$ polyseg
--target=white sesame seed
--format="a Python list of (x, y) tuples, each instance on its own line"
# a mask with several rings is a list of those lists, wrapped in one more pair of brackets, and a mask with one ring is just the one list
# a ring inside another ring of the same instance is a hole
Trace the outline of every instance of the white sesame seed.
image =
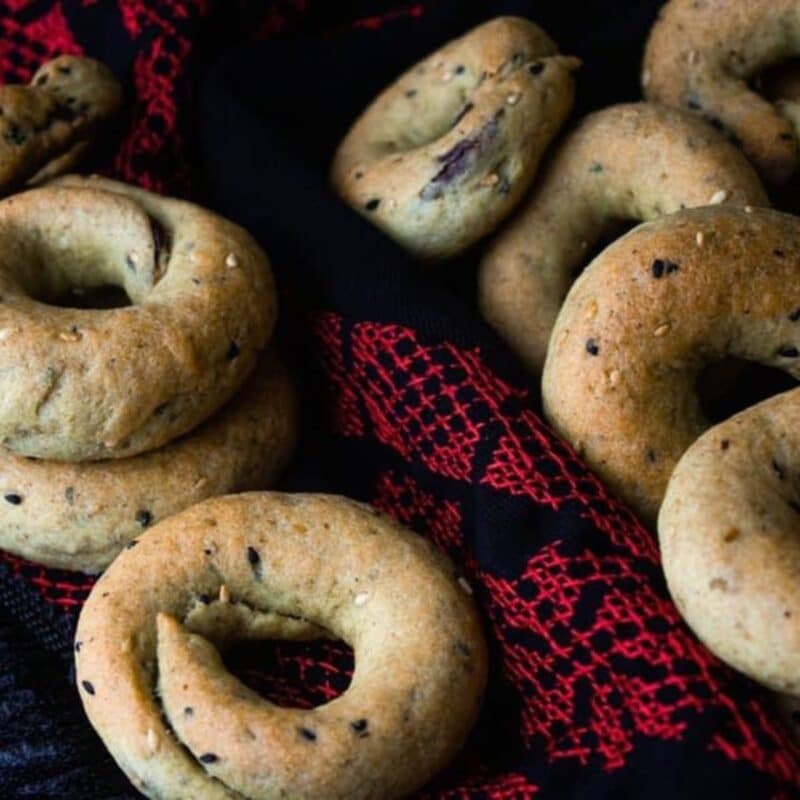
[(690, 49), (687, 54), (687, 63), (691, 65), (696, 64), (698, 57), (698, 53), (695, 49)]
[(148, 728), (146, 736), (146, 740), (148, 749), (153, 753), (157, 751), (159, 746), (159, 738), (155, 731), (151, 728)]
[(485, 186), (490, 187), (496, 185), (500, 179), (497, 173), (492, 172), (484, 176), (479, 182), (479, 186)]
[(230, 268), (234, 268), (238, 266), (239, 260), (235, 253), (229, 253), (226, 258), (225, 261), (226, 266)]
[(665, 323), (655, 328), (654, 335), (657, 337), (662, 337), (668, 333), (671, 327), (670, 323)]
[(354, 604), (359, 607), (365, 605), (369, 598), (369, 595), (365, 592), (357, 594), (354, 598)]
[(442, 74), (441, 80), (443, 83), (447, 83), (451, 81), (453, 77), (453, 73), (451, 71), (447, 71)]
[(726, 200), (728, 196), (728, 192), (725, 190), (719, 190), (713, 194), (709, 200), (709, 205), (713, 205), (722, 203)]
[(230, 592), (225, 584), (221, 584), (219, 591), (219, 601), (222, 603), (226, 603), (230, 602)]
[(649, 70), (644, 70), (641, 77), (641, 83), (642, 87), (647, 87), (650, 81), (651, 76)]
[(471, 586), (465, 577), (462, 576), (458, 578), (458, 583), (462, 590), (468, 595), (473, 595), (473, 590)]
[(598, 309), (598, 305), (596, 300), (592, 299), (588, 304), (585, 316), (586, 319), (591, 319), (595, 317), (597, 313)]
[(753, 207), (749, 205), (746, 205), (744, 208), (745, 213), (747, 213), (749, 214), (753, 212)]
[(704, 238), (705, 240), (704, 234), (701, 230), (696, 233), (696, 240), (697, 246), (702, 247), (704, 243)]
[(13, 332), (13, 330), (9, 328), (4, 328), (6, 329), (0, 329), (0, 341), (1, 341), (9, 337)]
[(82, 336), (78, 331), (71, 330), (69, 331), (63, 331), (58, 334), (60, 340), (67, 342), (75, 342), (81, 340)]
[(619, 383), (621, 375), (620, 371), (617, 369), (612, 369), (608, 374), (608, 381), (611, 386), (617, 386)]
[(507, 95), (506, 100), (507, 103), (512, 106), (517, 104), (521, 96), (520, 93), (514, 92)]
[(130, 251), (126, 257), (129, 262), (135, 266), (139, 264), (139, 254), (135, 251)]

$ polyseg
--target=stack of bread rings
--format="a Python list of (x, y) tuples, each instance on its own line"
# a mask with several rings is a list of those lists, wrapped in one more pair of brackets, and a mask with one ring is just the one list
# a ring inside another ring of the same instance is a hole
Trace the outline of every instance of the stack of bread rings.
[[(530, 22), (507, 17), (484, 24), (410, 70), (373, 102), (340, 145), (332, 167), (332, 182), (343, 198), (413, 253), (428, 261), (451, 257), (494, 231), (480, 258), (478, 300), (481, 312), (533, 374), (542, 374), (543, 409), (550, 422), (646, 523), (658, 527), (667, 581), (677, 606), (695, 632), (724, 660), (784, 696), (784, 707), (800, 704), (800, 549), (796, 534), (800, 509), (798, 414), (800, 389), (779, 395), (711, 428), (697, 391), (713, 369), (730, 378), (729, 357), (762, 363), (800, 377), (800, 219), (768, 209), (771, 200), (796, 203), (800, 108), (797, 70), (781, 63), (800, 54), (800, 1), (671, 0), (665, 4), (647, 42), (641, 79), (646, 101), (597, 110), (558, 136), (571, 108), (576, 60), (558, 55), (552, 42)], [(646, 223), (614, 241), (629, 223)], [(611, 240), (593, 261), (590, 253)]]
[[(477, 717), (486, 680), (487, 656), (470, 584), (431, 544), (368, 507), (340, 497), (257, 492), (271, 486), (291, 455), (297, 434), (296, 395), (271, 341), (277, 317), (276, 293), (267, 256), (245, 230), (201, 207), (103, 178), (57, 177), (85, 154), (98, 128), (120, 105), (119, 86), (104, 66), (90, 60), (62, 57), (39, 69), (29, 86), (0, 87), (0, 193), (37, 185), (0, 201), (0, 548), (51, 567), (102, 574), (81, 612), (75, 645), (78, 686), (87, 715), (118, 763), (138, 789), (152, 798), (395, 798), (419, 788), (457, 753)], [(228, 674), (218, 651), (237, 639), (310, 639), (339, 637), (352, 645), (358, 658), (350, 687), (341, 697), (310, 710), (277, 708)], [(109, 286), (124, 297), (109, 304)]]
[[(0, 366), (0, 547), (50, 566), (98, 572), (140, 532), (162, 518), (213, 494), (268, 486), (285, 464), (296, 434), (295, 403), (287, 373), (267, 345), (276, 319), (275, 293), (266, 256), (245, 231), (201, 208), (104, 179), (67, 177), (0, 201)], [(123, 288), (131, 305), (101, 309), (54, 306), (68, 289), (84, 293), (108, 284)]]

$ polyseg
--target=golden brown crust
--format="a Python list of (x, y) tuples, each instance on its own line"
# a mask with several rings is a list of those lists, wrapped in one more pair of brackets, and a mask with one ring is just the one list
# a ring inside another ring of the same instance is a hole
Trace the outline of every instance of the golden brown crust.
[(747, 80), (770, 66), (800, 54), (800, 3), (796, 0), (671, 0), (664, 7), (650, 34), (645, 53), (642, 80), (644, 92), (647, 99), (696, 112), (717, 125), (742, 147), (765, 181), (770, 184), (783, 184), (795, 171), (798, 157), (797, 130), (771, 103), (749, 88)]
[(297, 435), (296, 399), (287, 372), (274, 353), (268, 352), (261, 357), (255, 371), (228, 405), (197, 429), (159, 449), (130, 458), (99, 462), (63, 463), (29, 459), (0, 451), (0, 544), (2, 548), (51, 567), (92, 572), (102, 571), (127, 544), (147, 527), (206, 498), (232, 492), (268, 488), (286, 465)]
[[(486, 678), (486, 652), (473, 602), (458, 581), (454, 567), (426, 541), (364, 505), (335, 496), (255, 493), (208, 500), (157, 525), (121, 554), (96, 585), (81, 614), (76, 637), (77, 681), (87, 715), (120, 766), (148, 797), (235, 798), (393, 798), (412, 792), (445, 765), (459, 748), (475, 719)], [(309, 710), (275, 707), (226, 674), (212, 645), (192, 630), (202, 595), (219, 598), (205, 617), (205, 636), (212, 635), (209, 619), (216, 619), (217, 641), (223, 640), (233, 618), (240, 636), (251, 630), (271, 631), (276, 619), (294, 617), (319, 625), (353, 645), (356, 666), (349, 689), (335, 700)]]
[(684, 112), (654, 104), (634, 103), (613, 106), (589, 115), (557, 147), (529, 196), (506, 228), (491, 242), (479, 270), (479, 297), (483, 315), (496, 328), (533, 372), (541, 373), (553, 324), (570, 286), (587, 253), (614, 223), (624, 220), (648, 220), (686, 208), (716, 203), (769, 205), (759, 179), (741, 152), (704, 122)]
[(729, 355), (778, 367), (800, 378), (800, 219), (764, 208), (747, 210), (726, 206), (712, 206), (679, 212), (639, 226), (598, 255), (573, 286), (556, 321), (544, 370), (542, 387), (545, 412), (552, 425), (581, 452), (589, 465), (649, 524), (654, 523), (671, 471), (683, 452), (707, 427), (694, 385), (703, 367)]
[[(61, 460), (89, 460), (132, 456), (164, 444), (196, 426), (227, 401), (250, 372), (270, 336), (276, 317), (276, 299), (267, 256), (243, 229), (199, 207), (111, 181), (71, 178), (3, 200), (0, 209), (4, 257), (0, 266), (0, 437), (4, 446), (22, 455)], [(109, 310), (60, 308), (42, 303), (71, 287), (91, 287), (106, 284), (122, 286), (134, 304)]]
[(669, 482), (658, 522), (663, 567), (671, 593), (688, 624), (703, 642), (725, 662), (772, 689), (800, 696), (800, 541), (797, 534), (800, 509), (800, 491), (796, 477), (800, 463), (800, 388), (774, 397), (740, 413), (705, 433), (681, 457)]
[(119, 109), (122, 103), (121, 87), (109, 70), (101, 63), (89, 58), (64, 55), (44, 64), (37, 70), (28, 86), (10, 85), (0, 87), (0, 193), (9, 193), (31, 180), (41, 179), (42, 173), (50, 177), (73, 167), (86, 152), (94, 140), (98, 131)]
[(501, 17), (482, 25), (424, 59), (381, 93), (357, 120), (336, 153), (332, 169), (333, 186), (349, 204), (408, 249), (424, 258), (439, 259), (454, 255), (490, 231), (513, 208), (531, 182), (544, 149), (566, 119), (572, 106), (577, 59), (558, 55), (555, 45), (540, 28), (523, 18)]

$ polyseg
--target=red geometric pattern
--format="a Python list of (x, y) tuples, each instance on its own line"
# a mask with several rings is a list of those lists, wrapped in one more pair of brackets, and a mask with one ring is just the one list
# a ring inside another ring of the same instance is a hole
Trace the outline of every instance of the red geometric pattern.
[(432, 493), (421, 489), (412, 477), (400, 475), (394, 471), (387, 471), (378, 476), (374, 496), (371, 501), (375, 507), (384, 511), (411, 529), (424, 535), (435, 543), (440, 550), (453, 554), (459, 553), (463, 559), (462, 513), (457, 502), (439, 499)]
[(63, 53), (77, 55), (82, 54), (82, 49), (74, 39), (69, 27), (60, 2), (53, 4), (51, 8), (30, 23), (22, 24), (13, 15), (29, 3), (24, 0), (1, 0), (0, 5), (0, 61), (3, 83), (26, 83), (42, 62)]
[[(531, 559), (523, 576), (513, 581), (482, 575), (489, 598), (489, 612), (496, 625), (505, 670), (522, 697), (522, 735), (529, 747), (539, 738), (550, 761), (572, 759), (584, 766), (594, 760), (610, 771), (623, 767), (637, 734), (666, 740), (683, 738), (691, 711), (699, 715), (713, 706), (724, 705), (729, 713), (726, 726), (718, 731), (714, 745), (730, 757), (751, 759), (759, 754), (753, 750), (753, 714), (756, 704), (745, 711), (738, 709), (726, 689), (730, 675), (684, 628), (673, 604), (653, 588), (652, 579), (632, 568), (630, 554), (563, 553), (563, 542), (546, 546)], [(773, 723), (759, 715), (760, 736), (769, 738), (774, 752), (758, 766), (783, 780), (791, 780), (796, 760), (784, 748), (785, 738)], [(582, 607), (593, 593), (603, 598), (590, 616)], [(522, 641), (514, 633), (524, 633)]]
[(36, 588), (45, 602), (69, 613), (76, 614), (87, 597), (96, 579), (90, 576), (57, 570), (52, 570), (0, 550), (0, 562), (9, 568), (13, 577), (23, 579)]
[(186, 75), (193, 56), (195, 38), (192, 34), (198, 20), (209, 12), (207, 0), (173, 0), (155, 5), (144, 0), (118, 0), (123, 25), (133, 39), (141, 39), (143, 43), (137, 54), (133, 70), (135, 95), (132, 99), (133, 121), (121, 143), (113, 164), (112, 175), (160, 193), (184, 194), (189, 190), (191, 179), (186, 142), (192, 119), (191, 96)]
[[(326, 352), (334, 340), (323, 335), (320, 343), (337, 403), (346, 395), (348, 402), (335, 413), (341, 435), (373, 436), (410, 463), (422, 462), (433, 473), (491, 487), (495, 491), (557, 510), (569, 503), (604, 537), (604, 545), (589, 549), (561, 539), (542, 546), (514, 579), (481, 572), (477, 576), (507, 679), (517, 690), (521, 712), (521, 736), (525, 747), (544, 753), (548, 761), (598, 765), (607, 772), (623, 768), (641, 736), (668, 741), (682, 739), (692, 718), (714, 710), (724, 719), (707, 745), (733, 760), (747, 760), (760, 770), (800, 789), (797, 757), (786, 737), (757, 701), (737, 702), (729, 693), (731, 673), (687, 632), (657, 573), (658, 553), (652, 536), (614, 500), (580, 462), (573, 450), (552, 434), (530, 408), (508, 413), (509, 404), (526, 402), (526, 396), (488, 372), (477, 350), (464, 350), (446, 342), (424, 345), (411, 328), (359, 321), (352, 326), (349, 343), (352, 366), (345, 372), (334, 369), (347, 357)], [(409, 476), (393, 471), (379, 475), (374, 503), (450, 550), (459, 540), (453, 501), (425, 489)], [(497, 443), (482, 475), (476, 459), (478, 442), (494, 436)], [(335, 314), (322, 313), (316, 329), (335, 327), (339, 344), (348, 347)], [(347, 418), (353, 411), (361, 417), (357, 423)], [(447, 533), (435, 535), (434, 526)]]
[(417, 458), (434, 473), (461, 481), (471, 481), (473, 464), (478, 445), (486, 439), (488, 425), (496, 425), (501, 405), (510, 398), (524, 396), (522, 392), (503, 382), (482, 363), (478, 352), (461, 350), (446, 342), (427, 348), (420, 346), (412, 329), (364, 322), (354, 326), (352, 337), (353, 369), (347, 376), (347, 382), (356, 387), (373, 425), (373, 432), (378, 440), (394, 449), (405, 459)]

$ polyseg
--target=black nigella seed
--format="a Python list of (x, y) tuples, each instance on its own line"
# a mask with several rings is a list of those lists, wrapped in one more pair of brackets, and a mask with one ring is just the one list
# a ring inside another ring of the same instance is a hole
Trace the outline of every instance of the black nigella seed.
[(529, 65), (528, 68), (529, 73), (533, 75), (537, 75), (541, 74), (544, 69), (544, 62), (538, 61)]
[(778, 258), (784, 258), (785, 256), (785, 252), (779, 249), (774, 249), (773, 251), (773, 255)]
[(131, 540), (126, 546), (126, 549), (131, 549), (135, 547), (138, 543), (138, 540), (134, 539), (135, 540)]
[(410, 99), (414, 97), (418, 93), (418, 89), (410, 89), (405, 92), (405, 97)]
[(159, 405), (155, 408), (153, 412), (155, 416), (159, 416), (163, 414), (166, 410), (168, 406), (166, 402)]
[(306, 740), (312, 742), (317, 740), (317, 734), (313, 731), (304, 727), (299, 727), (298, 730), (299, 734)]
[(692, 110), (699, 110), (702, 108), (701, 104), (697, 101), (693, 99), (689, 99), (687, 102), (687, 107)]
[(23, 498), (19, 494), (13, 493), (8, 493), (4, 495), (5, 501), (13, 505), (19, 505), (23, 502)]
[(202, 593), (204, 594), (199, 594), (198, 597), (199, 601), (204, 604), (207, 605), (211, 603), (211, 597), (207, 594)]
[(785, 471), (783, 467), (774, 459), (772, 461), (772, 467), (778, 476), (779, 480), (785, 480)]
[(680, 267), (678, 263), (665, 259), (654, 259), (651, 269), (653, 277), (657, 279), (661, 278), (665, 274), (671, 274), (678, 271)]
[(653, 449), (649, 448), (648, 448), (646, 452), (646, 457), (648, 462), (653, 463), (655, 463), (657, 459), (656, 460), (656, 455)]
[(351, 726), (352, 730), (362, 738), (369, 736), (368, 725), (368, 721), (365, 719), (360, 719), (355, 721), (351, 722)]
[(83, 643), (79, 640), (75, 642), (75, 652), (80, 652), (82, 644)]
[(143, 509), (138, 511), (135, 518), (137, 522), (144, 528), (148, 527), (152, 523), (153, 517), (151, 512)]
[(260, 555), (255, 548), (248, 546), (247, 551), (247, 555), (248, 561), (254, 573), (254, 577), (258, 580), (260, 580), (262, 575), (262, 567)]
[(797, 322), (800, 318), (800, 306), (794, 310), (788, 315), (789, 320), (793, 322)]
[(720, 444), (721, 448), (723, 451), (728, 449), (730, 445), (730, 444), (729, 440), (725, 439), (726, 440), (722, 440)]
[(366, 210), (371, 212), (376, 210), (379, 206), (381, 202), (379, 198), (372, 198), (366, 203), (364, 207)]
[(657, 279), (661, 278), (664, 272), (665, 266), (664, 261), (660, 259), (656, 259), (653, 263), (651, 269), (653, 277)]
[(592, 337), (586, 341), (586, 350), (590, 355), (594, 356), (598, 355), (599, 351), (599, 347), (594, 339)]
[(193, 708), (191, 707), (185, 707), (183, 712), (185, 716), (193, 716)]
[(464, 65), (458, 65), (455, 69), (454, 71), (456, 75), (460, 75), (464, 73), (466, 69)]
[(792, 508), (796, 513), (800, 514), (800, 504), (795, 501), (787, 501), (790, 508)]
[(786, 132), (779, 134), (779, 138), (786, 141), (790, 141), (794, 140), (794, 135), (790, 133)]
[(799, 356), (800, 352), (796, 347), (792, 346), (783, 346), (778, 349), (777, 354), (782, 357), (787, 358), (795, 358)]
[(71, 68), (67, 66), (58, 66), (57, 69), (61, 74), (67, 75), (71, 74)]
[(82, 685), (84, 689), (88, 694), (93, 695), (95, 694), (95, 689), (92, 683), (86, 680), (82, 680)]
[(233, 360), (238, 357), (241, 351), (239, 346), (237, 342), (231, 341), (230, 345), (227, 352), (227, 360)]
[(219, 759), (217, 755), (213, 753), (205, 753), (199, 756), (199, 761), (202, 763), (207, 764), (216, 763)]
[(603, 171), (603, 165), (598, 162), (593, 162), (589, 168), (589, 173), (599, 173)]

